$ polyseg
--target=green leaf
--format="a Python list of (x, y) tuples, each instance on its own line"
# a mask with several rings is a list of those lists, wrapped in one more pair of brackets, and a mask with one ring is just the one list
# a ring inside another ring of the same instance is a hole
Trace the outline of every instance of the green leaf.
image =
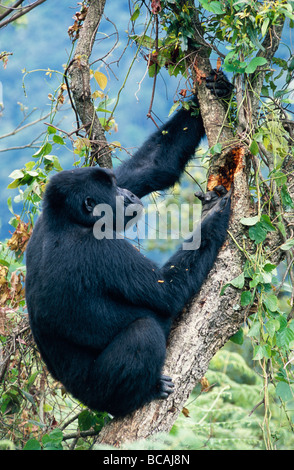
[(249, 228), (249, 235), (250, 239), (256, 242), (256, 244), (262, 243), (265, 240), (267, 233), (266, 231), (260, 222), (257, 223), (257, 224)]
[(27, 171), (27, 175), (28, 174), (33, 177), (35, 177), (39, 175), (40, 174), (36, 171)]
[(276, 265), (270, 263), (266, 263), (268, 264), (265, 264), (263, 268), (265, 272), (270, 272), (274, 270), (275, 268), (276, 270)]
[(45, 403), (43, 407), (44, 412), (48, 412), (47, 413), (52, 411), (53, 409), (53, 407), (47, 403)]
[[(248, 25), (247, 28), (247, 32), (250, 39), (250, 40), (255, 47), (263, 51), (265, 50), (261, 43), (260, 42), (258, 36), (258, 31), (260, 31), (256, 28), (255, 30), (252, 25)], [(262, 59), (259, 57), (257, 57), (257, 59)], [(251, 72), (246, 72), (249, 73), (253, 73)]]
[(212, 155), (219, 154), (221, 153), (222, 149), (222, 144), (220, 143), (215, 144), (212, 148), (211, 146), (210, 151)]
[(246, 306), (250, 305), (253, 299), (252, 297), (252, 293), (249, 291), (243, 291), (241, 295), (241, 306)]
[(61, 430), (59, 429), (54, 429), (49, 435), (47, 434), (43, 435), (42, 439), (42, 443), (44, 447), (44, 450), (63, 450), (62, 444), (63, 434)]
[(277, 330), (278, 331), (280, 327), (280, 324), (278, 320), (273, 319), (266, 322), (265, 326), (266, 330), (271, 338), (273, 338)]
[(287, 234), (286, 235), (286, 230), (284, 225), (282, 221), (281, 223), (280, 221), (276, 223), (277, 227), (283, 236), (286, 238)]
[(282, 245), (281, 245), (280, 249), (284, 251), (287, 251), (291, 249), (294, 245), (294, 238), (290, 239), (289, 239)]
[(133, 35), (129, 38), (133, 40), (138, 44), (139, 44), (143, 47), (145, 47), (150, 50), (151, 49), (153, 49), (155, 44), (155, 40), (150, 37), (146, 35)]
[(276, 334), (276, 338), (277, 346), (281, 348), (288, 348), (290, 344), (294, 339), (294, 334), (293, 330), (287, 327), (285, 328), (281, 328)]
[(40, 158), (42, 156), (50, 154), (52, 149), (52, 145), (48, 142), (45, 144), (34, 154), (33, 155), (34, 158)]
[(54, 155), (46, 155), (45, 157), (44, 155), (44, 159), (47, 163), (47, 161), (54, 162), (55, 155), (54, 157)]
[(61, 136), (55, 135), (53, 136), (53, 140), (56, 144), (63, 145), (65, 144), (64, 140)]
[[(205, 2), (207, 1), (201, 0), (206, 4), (205, 9), (217, 15), (221, 15), (224, 14), (224, 9), (223, 11), (221, 2), (217, 1)], [(200, 3), (202, 3), (201, 1)]]
[(250, 146), (250, 151), (253, 155), (257, 156), (255, 155), (258, 155), (259, 151), (259, 148), (257, 142), (254, 140), (253, 140)]
[(169, 112), (168, 117), (172, 114), (173, 114), (176, 109), (180, 106), (180, 101), (176, 101), (171, 108)]
[(261, 57), (254, 57), (247, 66), (245, 70), (246, 73), (249, 74), (253, 73), (256, 71), (257, 67), (264, 65), (268, 62), (267, 61), (265, 58)]
[(55, 157), (54, 160), (54, 168), (58, 171), (62, 171), (63, 169), (60, 164), (58, 157)]
[(253, 323), (253, 324), (250, 328), (247, 334), (248, 337), (255, 337), (259, 338), (260, 334), (260, 330), (261, 326), (259, 322), (257, 321)]
[(242, 273), (231, 281), (230, 282), (233, 286), (239, 289), (242, 289), (244, 286), (244, 274), (242, 271)]
[(228, 286), (232, 285), (237, 288), (240, 289), (242, 289), (244, 286), (244, 273), (242, 272), (241, 274), (228, 283), (222, 287), (220, 294), (221, 295), (223, 295), (225, 291)]
[(287, 319), (282, 315), (281, 315), (276, 319), (278, 320), (280, 324), (280, 328), (281, 330), (286, 328), (287, 326)]
[(254, 350), (253, 360), (260, 360), (264, 358), (265, 358), (269, 359), (271, 356), (271, 349), (269, 345), (259, 345), (255, 347)]
[(268, 232), (272, 232), (276, 230), (275, 226), (272, 223), (269, 216), (265, 214), (263, 214), (260, 221), (264, 229)]
[(31, 162), (27, 162), (25, 165), (26, 170), (29, 171), (33, 170), (34, 166), (35, 168), (35, 162), (33, 161), (29, 161)]
[(42, 154), (43, 156), (48, 155), (51, 153), (52, 149), (52, 145), (50, 143), (46, 143), (42, 148)]
[(21, 184), (21, 180), (16, 180), (14, 181), (7, 186), (8, 189), (14, 189), (20, 186)]
[(284, 15), (292, 20), (294, 20), (294, 15), (286, 9), (285, 8), (281, 8), (279, 11), (280, 14), (284, 14)]
[(261, 31), (262, 36), (264, 37), (267, 31), (270, 21), (271, 20), (267, 17), (266, 17), (263, 22), (262, 24)]
[(293, 398), (293, 393), (288, 383), (282, 381), (278, 383), (276, 387), (276, 394), (284, 401), (292, 400)]
[(34, 397), (29, 393), (24, 390), (21, 390), (22, 393), (29, 402), (34, 406), (35, 406), (35, 404)]
[(278, 297), (273, 294), (268, 295), (264, 296), (263, 301), (263, 302), (267, 308), (269, 310), (272, 312), (276, 312), (278, 309)]
[(52, 126), (48, 126), (47, 130), (48, 134), (55, 134), (56, 133), (56, 129), (53, 127)]
[(277, 170), (273, 170), (270, 174), (274, 179), (278, 187), (280, 187), (287, 183), (287, 176), (281, 171)]
[(39, 442), (35, 439), (31, 439), (27, 441), (27, 442), (23, 448), (23, 450), (41, 450), (41, 446)]
[(86, 431), (90, 429), (93, 423), (93, 417), (92, 413), (87, 410), (85, 410), (81, 412), (78, 418), (79, 429), (82, 431)]
[(252, 279), (249, 284), (250, 288), (253, 288), (257, 286), (258, 284), (263, 282), (263, 278), (262, 274), (258, 273), (255, 273), (252, 278)]
[(240, 220), (240, 224), (241, 223), (244, 225), (248, 226), (252, 226), (256, 224), (260, 220), (259, 216), (255, 216), (253, 217), (243, 218)]
[(132, 22), (136, 21), (137, 17), (138, 18), (140, 14), (140, 9), (137, 4), (135, 7), (135, 10), (132, 16), (131, 17), (131, 21), (134, 21)]
[(242, 345), (244, 341), (244, 336), (242, 327), (237, 333), (230, 338), (231, 341), (236, 344), (241, 345)]
[(20, 179), (22, 179), (24, 176), (24, 174), (22, 170), (15, 170), (8, 176), (11, 178), (15, 180)]
[(11, 196), (10, 196), (7, 201), (7, 204), (10, 212), (14, 215), (14, 213), (12, 205), (12, 200)]
[(284, 184), (281, 189), (281, 196), (283, 204), (283, 206), (287, 209), (294, 209), (294, 204), (291, 197), (289, 193), (286, 185)]
[(63, 434), (61, 430), (60, 429), (56, 429), (51, 432), (50, 431), (49, 437), (51, 441), (58, 442), (62, 442), (63, 438)]
[(213, 2), (215, 1), (210, 2), (207, 0), (199, 0), (199, 1), (205, 10), (209, 11), (215, 14), (216, 15), (223, 15), (224, 13), (222, 6), (220, 2)]
[(224, 62), (224, 68), (227, 72), (244, 73), (244, 71), (247, 66), (246, 62), (240, 62), (235, 52), (236, 51), (230, 51), (226, 56)]

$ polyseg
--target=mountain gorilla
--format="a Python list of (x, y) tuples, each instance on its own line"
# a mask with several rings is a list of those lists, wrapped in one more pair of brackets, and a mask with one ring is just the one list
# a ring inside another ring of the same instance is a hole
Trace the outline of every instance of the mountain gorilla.
[[(26, 296), (30, 322), (35, 341), (50, 372), (75, 397), (94, 410), (107, 411), (115, 416), (124, 416), (154, 399), (167, 398), (174, 388), (171, 378), (162, 375), (167, 339), (172, 322), (192, 296), (197, 293), (212, 267), (218, 252), (225, 240), (230, 210), (230, 194), (221, 186), (211, 192), (196, 195), (202, 199), (204, 210), (201, 223), (201, 246), (197, 249), (185, 250), (181, 247), (161, 268), (144, 256), (127, 240), (116, 236), (98, 239), (93, 234), (93, 227), (98, 218), (95, 214), (95, 205), (103, 203), (113, 207), (115, 228), (115, 204), (117, 195), (123, 196), (125, 208), (134, 203), (141, 204), (140, 198), (153, 191), (168, 188), (177, 181), (204, 134), (201, 116), (196, 117), (189, 111), (182, 109), (167, 123), (150, 137), (131, 159), (122, 164), (115, 172), (98, 167), (82, 168), (60, 172), (52, 177), (45, 192), (42, 214), (37, 221), (27, 249)], [(228, 84), (207, 81), (207, 85), (219, 97), (228, 94)]]

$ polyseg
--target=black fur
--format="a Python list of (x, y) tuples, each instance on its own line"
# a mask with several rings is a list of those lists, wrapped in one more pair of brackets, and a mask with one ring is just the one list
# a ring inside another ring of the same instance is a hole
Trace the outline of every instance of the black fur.
[(92, 409), (109, 412), (116, 416), (123, 416), (156, 398), (166, 398), (173, 390), (171, 379), (160, 374), (165, 360), (166, 342), (172, 321), (201, 286), (213, 264), (220, 248), (225, 240), (230, 208), (230, 195), (224, 191), (208, 194), (209, 206), (202, 219), (202, 240), (199, 250), (185, 250), (180, 248), (161, 269), (124, 239), (96, 239), (93, 235), (93, 226), (96, 220), (93, 209), (97, 203), (109, 203), (115, 211), (115, 195), (123, 195), (126, 206), (140, 202), (130, 191), (141, 197), (151, 191), (168, 187), (178, 180), (186, 163), (193, 154), (204, 133), (201, 117), (193, 117), (190, 112), (182, 110), (167, 124), (153, 135), (134, 156), (116, 171), (116, 181), (111, 171), (95, 167), (60, 172), (51, 178), (45, 193), (42, 213), (37, 222), (27, 249), (26, 297), (31, 327), (42, 356), (53, 376), (64, 384), (67, 390)]

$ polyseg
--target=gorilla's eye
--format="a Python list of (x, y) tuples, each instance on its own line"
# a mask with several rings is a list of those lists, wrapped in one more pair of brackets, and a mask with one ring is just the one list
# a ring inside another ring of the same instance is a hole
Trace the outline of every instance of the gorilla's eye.
[(90, 197), (86, 197), (85, 202), (84, 200), (85, 207), (88, 212), (92, 212), (96, 204), (94, 200)]

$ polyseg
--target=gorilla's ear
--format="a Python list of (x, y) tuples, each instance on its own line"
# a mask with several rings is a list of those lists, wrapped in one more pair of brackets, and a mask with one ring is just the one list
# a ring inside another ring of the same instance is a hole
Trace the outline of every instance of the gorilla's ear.
[(104, 183), (102, 182), (110, 183), (113, 185), (115, 182), (115, 177), (113, 171), (109, 169), (99, 167), (95, 167), (95, 173), (94, 171), (95, 176), (99, 182)]
[(96, 202), (90, 197), (86, 197), (85, 202), (84, 200), (85, 207), (88, 212), (92, 212), (95, 206), (96, 206)]

